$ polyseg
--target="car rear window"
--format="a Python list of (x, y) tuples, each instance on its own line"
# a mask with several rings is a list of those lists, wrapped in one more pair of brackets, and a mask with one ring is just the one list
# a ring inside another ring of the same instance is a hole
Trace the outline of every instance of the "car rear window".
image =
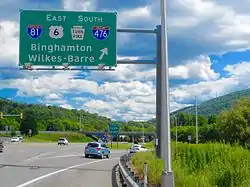
[(63, 138), (58, 139), (64, 141), (66, 139)]
[(99, 144), (94, 143), (90, 143), (86, 146), (89, 147), (95, 147), (93, 148), (99, 147)]

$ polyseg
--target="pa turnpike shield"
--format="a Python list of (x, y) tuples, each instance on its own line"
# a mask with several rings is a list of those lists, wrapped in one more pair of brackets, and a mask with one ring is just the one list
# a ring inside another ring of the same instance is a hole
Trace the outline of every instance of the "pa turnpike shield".
[(94, 37), (95, 38), (98, 40), (103, 40), (107, 38), (109, 36), (110, 32), (110, 27), (106, 26), (96, 26), (92, 27), (92, 34)]
[(37, 39), (40, 35), (41, 37), (42, 31), (42, 26), (40, 25), (28, 25), (27, 31), (29, 36), (34, 39)]

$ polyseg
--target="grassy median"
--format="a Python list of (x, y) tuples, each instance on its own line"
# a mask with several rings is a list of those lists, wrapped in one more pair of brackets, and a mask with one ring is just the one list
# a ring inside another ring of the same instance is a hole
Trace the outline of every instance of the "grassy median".
[(58, 133), (50, 133), (52, 134), (46, 133), (38, 133), (40, 134), (30, 137), (24, 137), (24, 142), (56, 142), (58, 141), (60, 137), (64, 137), (68, 139), (69, 143), (74, 142), (76, 143), (81, 142), (89, 142), (93, 141), (92, 139), (81, 134), (77, 133), (64, 133), (66, 134)]
[[(199, 145), (183, 143), (178, 143), (177, 148), (174, 143), (172, 146), (172, 161), (176, 187), (246, 187), (250, 186), (250, 151), (236, 145), (233, 146), (217, 143), (199, 144)], [(143, 175), (143, 168), (145, 160), (148, 164), (148, 174), (149, 182), (155, 186), (160, 186), (161, 175), (163, 170), (163, 161), (156, 158), (155, 152), (142, 152), (136, 154), (132, 159), (132, 164), (138, 174)]]

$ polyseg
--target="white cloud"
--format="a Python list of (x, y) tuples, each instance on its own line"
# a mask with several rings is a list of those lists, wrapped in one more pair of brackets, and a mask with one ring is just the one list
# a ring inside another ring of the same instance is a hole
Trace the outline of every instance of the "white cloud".
[(228, 72), (229, 75), (239, 82), (239, 88), (249, 88), (250, 86), (250, 76), (249, 78), (250, 70), (250, 62), (242, 62), (237, 64), (231, 65), (227, 65), (224, 69), (224, 71)]
[[(200, 45), (206, 46), (206, 50), (202, 53), (213, 52), (217, 53), (220, 52), (224, 52), (230, 50), (237, 50), (242, 49), (249, 48), (250, 24), (250, 13), (244, 10), (246, 6), (250, 5), (250, 2), (247, 0), (243, 0), (240, 5), (236, 5), (234, 1), (224, 1), (226, 0), (218, 1), (186, 0), (176, 0), (174, 1), (170, 1), (169, 15), (169, 20), (170, 34), (175, 35), (176, 34), (180, 37), (184, 38), (185, 37), (191, 39), (195, 44), (199, 44), (195, 47), (202, 46)], [(179, 24), (184, 22), (184, 25)]]
[(130, 25), (136, 23), (138, 24), (138, 21), (146, 23), (150, 23), (150, 21), (152, 18), (152, 11), (151, 13), (150, 7), (146, 6), (142, 7), (137, 7), (129, 9), (123, 9), (118, 12), (118, 27), (121, 28), (127, 28), (129, 24)]
[(25, 95), (30, 96), (46, 96), (52, 93), (57, 93), (61, 94), (66, 93), (69, 91), (74, 92), (89, 92), (95, 94), (99, 93), (98, 92), (98, 87), (97, 83), (93, 81), (81, 80), (74, 80), (70, 79), (73, 78), (74, 74), (73, 72), (62, 72), (54, 74), (50, 76), (43, 76), (38, 77), (35, 79), (31, 78), (17, 79), (10, 84), (9, 87), (12, 88), (16, 88), (20, 91), (18, 91), (18, 95), (25, 96)]
[[(215, 72), (211, 67), (212, 63), (209, 57), (205, 56), (200, 56), (192, 60), (185, 61), (185, 64), (184, 64), (169, 68), (169, 72), (170, 78), (175, 79), (181, 79), (188, 80), (186, 79), (204, 80), (208, 81), (209, 80), (215, 80), (219, 78), (220, 74)], [(89, 80), (97, 80), (98, 76), (98, 80), (111, 81), (139, 81), (137, 80), (144, 81), (154, 81), (156, 77), (156, 68), (147, 68), (143, 69), (142, 65), (129, 65), (118, 65), (115, 71), (111, 72), (107, 71), (108, 72), (91, 72), (90, 76), (86, 78)], [(127, 57), (127, 59), (132, 60), (137, 60), (139, 57)]]
[(232, 65), (228, 65), (223, 69), (226, 71), (231, 75), (242, 76), (242, 75), (244, 76), (250, 72), (250, 64), (249, 62), (245, 62), (245, 61), (240, 63)]
[(172, 88), (171, 95), (176, 102), (183, 103), (188, 101), (193, 104), (193, 100), (196, 95), (199, 101), (203, 101), (211, 99), (216, 97), (216, 95), (223, 95), (236, 90), (237, 88), (240, 89), (239, 84), (240, 84), (238, 78), (234, 77), (230, 77), (228, 78), (223, 78), (216, 80), (200, 82), (195, 84), (187, 85), (183, 85), (179, 87), (173, 89)]
[(0, 62), (1, 60), (0, 66), (2, 65), (6, 65), (10, 66), (17, 65), (18, 51), (18, 24), (15, 22), (7, 21), (3, 21), (1, 22), (0, 23)]
[(219, 78), (219, 73), (215, 73), (215, 72), (211, 67), (212, 63), (209, 57), (201, 56), (200, 57), (194, 60), (185, 61), (187, 62), (183, 65), (179, 65), (175, 67), (170, 67), (169, 71), (170, 73), (170, 77), (175, 78), (189, 79), (204, 80), (217, 80), (215, 79)]
[(71, 105), (67, 104), (63, 104), (59, 106), (66, 109), (73, 109), (73, 107)]
[(60, 99), (62, 97), (60, 95), (53, 93), (49, 94), (47, 97), (46, 95), (46, 99), (53, 99), (51, 100), (56, 99)]
[(63, 0), (63, 8), (66, 10), (73, 10), (90, 11), (95, 11), (95, 0)]

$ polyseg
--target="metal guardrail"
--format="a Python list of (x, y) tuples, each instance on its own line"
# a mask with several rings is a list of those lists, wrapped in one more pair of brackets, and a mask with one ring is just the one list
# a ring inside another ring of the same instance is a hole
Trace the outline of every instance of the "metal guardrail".
[(132, 170), (131, 172), (131, 168), (128, 167), (131, 160), (131, 154), (128, 154), (121, 156), (119, 163), (119, 169), (121, 180), (122, 186), (131, 187), (143, 187), (147, 186), (147, 181), (141, 182), (143, 181), (140, 181), (139, 177), (135, 175), (135, 174)]

